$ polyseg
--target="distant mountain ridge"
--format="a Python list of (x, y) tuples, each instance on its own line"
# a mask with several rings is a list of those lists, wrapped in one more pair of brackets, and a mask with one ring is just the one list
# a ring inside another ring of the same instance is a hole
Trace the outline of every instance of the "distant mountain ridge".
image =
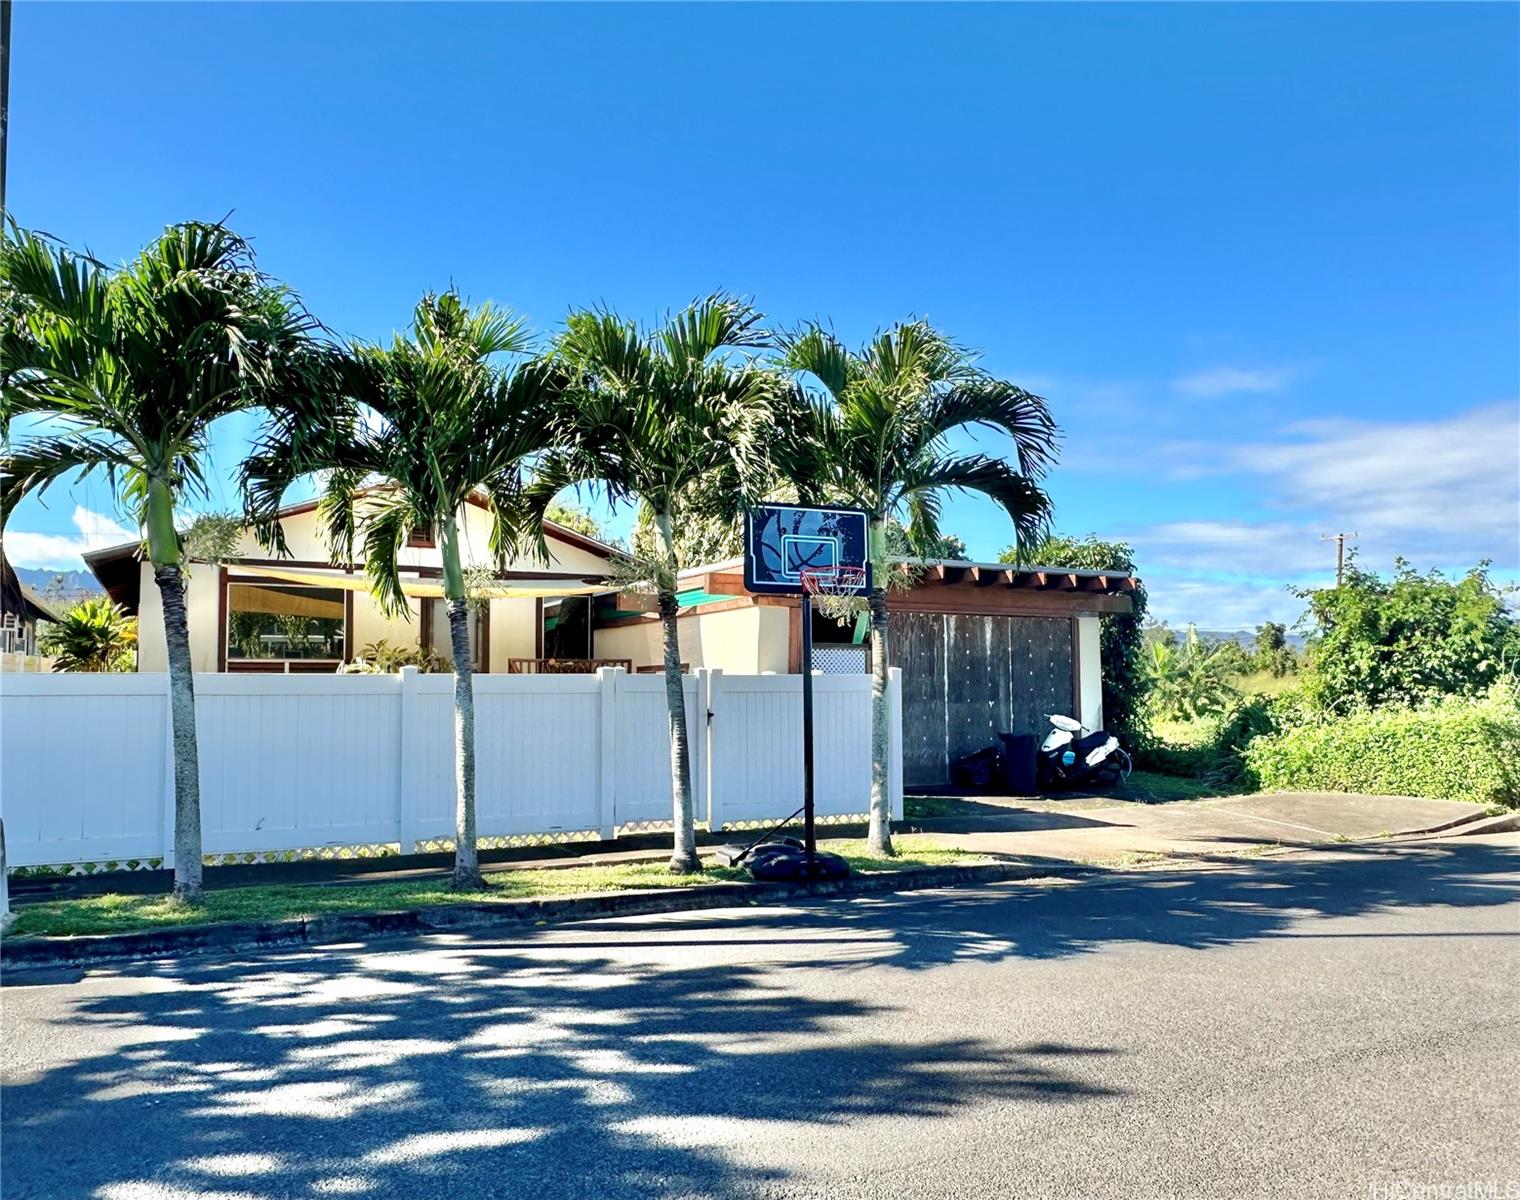
[(104, 590), (92, 572), (78, 570), (58, 571), (41, 568), (14, 567), (15, 573), (20, 580), (46, 600), (57, 598), (62, 604), (74, 603), (92, 596), (103, 595)]
[[(1200, 640), (1214, 643), (1233, 641), (1249, 651), (1253, 648), (1255, 636), (1254, 630), (1214, 630), (1198, 628), (1197, 633)], [(1296, 651), (1303, 651), (1308, 641), (1304, 635), (1289, 631), (1286, 635), (1286, 643)]]

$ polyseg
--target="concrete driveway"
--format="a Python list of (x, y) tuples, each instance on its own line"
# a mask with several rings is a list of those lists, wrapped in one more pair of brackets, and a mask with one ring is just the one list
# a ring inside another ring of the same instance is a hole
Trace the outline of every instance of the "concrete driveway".
[(1120, 802), (1091, 797), (1066, 800), (959, 798), (955, 803), (965, 813), (910, 822), (944, 842), (982, 853), (1012, 857), (1097, 862), (1161, 856), (1178, 857), (1249, 854), (1273, 846), (1303, 846), (1425, 833), (1482, 817), (1478, 805), (1442, 800), (1335, 793), (1273, 793), (1159, 804)]
[(600, 921), (493, 936), (460, 935), (227, 960), (5, 978), (0, 1190), (6, 1200), (427, 1200), (665, 1200), (740, 1197), (943, 1200), (989, 1197), (1243, 1197), (1515, 1194), (1520, 1032), (1520, 834), (1308, 852), (1191, 872), (1144, 872), (1073, 885), (1020, 885)]

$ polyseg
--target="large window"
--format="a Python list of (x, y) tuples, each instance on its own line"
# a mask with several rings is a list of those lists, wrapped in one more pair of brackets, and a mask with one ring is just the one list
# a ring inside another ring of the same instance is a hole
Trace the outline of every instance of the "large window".
[(304, 660), (342, 661), (345, 653), (345, 592), (341, 589), (296, 585), (232, 582), (227, 585), (226, 655), (228, 662), (286, 662)]

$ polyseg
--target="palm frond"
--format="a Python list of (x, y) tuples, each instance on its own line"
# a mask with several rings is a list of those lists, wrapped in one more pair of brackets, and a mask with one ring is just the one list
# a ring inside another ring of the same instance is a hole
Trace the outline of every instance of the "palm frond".
[(942, 490), (957, 490), (985, 495), (1001, 506), (1014, 525), (1016, 545), (1022, 550), (1037, 543), (1047, 531), (1051, 507), (1049, 498), (1036, 482), (1014, 469), (1004, 460), (983, 455), (926, 459), (904, 474), (896, 490), (899, 501), (909, 504), (910, 517), (923, 529), (929, 528), (923, 523), (925, 495)]
[(932, 440), (959, 428), (978, 425), (1000, 430), (1011, 437), (1016, 458), (1022, 473), (1039, 478), (1055, 460), (1057, 452), (1057, 428), (1045, 400), (1011, 383), (986, 376), (980, 376), (961, 383), (929, 400), (923, 411), (923, 425)]
[(378, 605), (387, 616), (403, 616), (409, 612), (409, 604), (402, 588), (399, 567), (399, 554), (408, 537), (417, 526), (416, 516), (405, 493), (395, 489), (367, 493), (356, 505), (360, 510), (355, 519), (363, 530), (365, 572)]
[(770, 336), (762, 327), (763, 316), (748, 303), (725, 293), (713, 293), (668, 318), (658, 336), (668, 359), (674, 364), (700, 365), (718, 351), (726, 349), (762, 348), (770, 344)]
[(860, 374), (858, 361), (831, 331), (813, 322), (780, 338), (781, 355), (778, 363), (785, 371), (811, 375), (837, 400)]
[(72, 473), (84, 475), (99, 469), (112, 473), (135, 470), (137, 463), (130, 447), (106, 434), (76, 433), (31, 438), (18, 448), (0, 456), (0, 527), (5, 523), (20, 500), (31, 493), (41, 494), (61, 478)]

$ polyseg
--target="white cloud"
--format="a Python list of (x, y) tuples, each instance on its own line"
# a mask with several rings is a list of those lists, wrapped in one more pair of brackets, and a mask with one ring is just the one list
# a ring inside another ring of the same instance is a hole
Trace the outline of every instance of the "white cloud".
[(1178, 377), (1172, 381), (1172, 389), (1187, 395), (1210, 398), (1236, 393), (1263, 393), (1279, 390), (1299, 374), (1293, 367), (1255, 368), (1244, 368), (1232, 366), (1216, 366)]
[(64, 570), (83, 570), (81, 553), (134, 540), (138, 535), (104, 514), (76, 505), (72, 514), (72, 522), (78, 532), (73, 534), (30, 532), (23, 529), (9, 528), (4, 535), (5, 553), (11, 564), (18, 566)]
[(1477, 409), (1440, 420), (1420, 422), (1317, 421), (1300, 423), (1283, 430), (1290, 440), (1240, 447), (1230, 456), (1237, 467), (1265, 479), (1278, 505), (1321, 513), (1338, 530), (1356, 530), (1365, 546), (1410, 557), (1453, 562), (1489, 557), (1501, 563), (1514, 563), (1520, 555), (1520, 404), (1512, 402)]
[(1280, 440), (1207, 451), (1205, 471), (1186, 472), (1190, 450), (1179, 446), (1171, 478), (1188, 478), (1215, 473), (1256, 481), (1261, 519), (1212, 517), (1164, 522), (1129, 532), (1144, 574), (1150, 573), (1152, 607), (1161, 618), (1219, 628), (1246, 627), (1265, 619), (1291, 619), (1296, 601), (1283, 590), (1288, 583), (1327, 583), (1334, 573), (1334, 544), (1320, 540), (1325, 532), (1357, 532), (1356, 549), (1363, 564), (1386, 572), (1396, 555), (1410, 559), (1418, 568), (1466, 569), (1482, 559), (1493, 560), (1495, 579), (1506, 579), (1520, 570), (1520, 405), (1508, 402), (1429, 421), (1388, 422), (1323, 420), (1285, 427)]
[(1131, 536), (1144, 563), (1184, 570), (1286, 578), (1316, 571), (1334, 563), (1314, 530), (1290, 522), (1266, 522), (1197, 520), (1163, 523), (1149, 527)]
[(1191, 624), (1210, 630), (1251, 630), (1268, 619), (1292, 626), (1306, 610), (1304, 602), (1292, 595), (1284, 584), (1182, 578), (1146, 575), (1149, 620), (1163, 621), (1179, 629)]

